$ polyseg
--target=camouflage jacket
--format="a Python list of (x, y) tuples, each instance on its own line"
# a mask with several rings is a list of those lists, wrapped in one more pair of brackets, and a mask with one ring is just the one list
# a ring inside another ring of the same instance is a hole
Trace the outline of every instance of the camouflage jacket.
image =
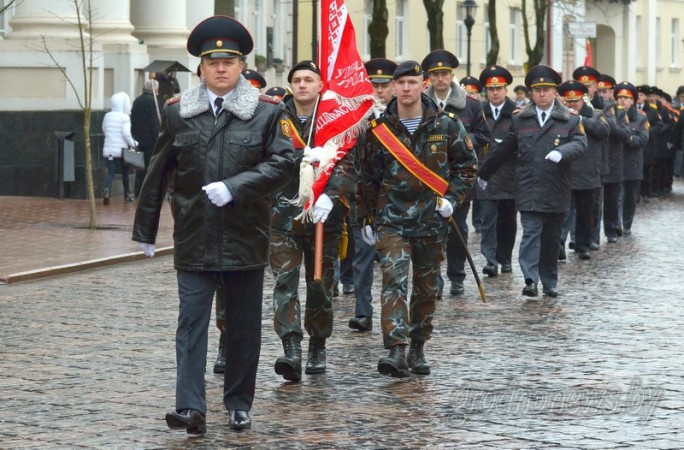
[[(303, 148), (294, 148), (295, 160), (295, 169), (292, 180), (281, 191), (276, 194), (272, 212), (272, 228), (276, 231), (300, 235), (305, 234), (313, 234), (316, 226), (310, 222), (304, 223), (295, 219), (302, 211), (303, 207), (293, 205), (290, 200), (297, 198), (300, 180), (300, 167), (304, 154)], [(345, 196), (353, 185), (353, 179), (351, 175), (352, 167), (351, 159), (349, 155), (338, 162), (328, 182), (324, 191), (332, 200), (334, 206), (325, 223), (325, 231), (341, 231), (345, 215), (348, 211)], [(288, 130), (285, 134), (297, 132), (306, 143), (314, 120), (310, 117), (303, 123), (297, 117), (294, 100), (291, 98), (285, 102), (286, 109), (283, 117), (288, 119), (295, 130)], [(308, 145), (313, 146), (313, 141)]]
[[(430, 236), (448, 233), (448, 223), (436, 210), (437, 195), (403, 166), (381, 143), (370, 129), (367, 134), (366, 154), (362, 163), (362, 173), (365, 189), (359, 191), (359, 209), (373, 216), (376, 230), (380, 232), (390, 230), (406, 236)], [(430, 170), (448, 182), (448, 189), (444, 197), (454, 205), (460, 204), (473, 185), (477, 174), (477, 157), (463, 125), (455, 116), (451, 117), (447, 113), (439, 112), (437, 106), (427, 96), (422, 95), (423, 115), (422, 121), (412, 137), (398, 118), (396, 100), (391, 101), (384, 114), (374, 125), (386, 124), (390, 131)]]

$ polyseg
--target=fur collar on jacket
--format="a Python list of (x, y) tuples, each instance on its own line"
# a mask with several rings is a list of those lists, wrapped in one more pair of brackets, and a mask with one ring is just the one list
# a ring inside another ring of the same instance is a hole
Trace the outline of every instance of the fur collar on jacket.
[[(552, 118), (557, 120), (564, 121), (568, 121), (570, 118), (570, 111), (567, 107), (556, 100), (554, 100), (554, 104), (552, 108), (551, 115)], [(531, 102), (519, 111), (519, 116), (522, 118), (536, 118), (537, 114), (536, 109), (536, 105), (532, 102)]]
[[(465, 90), (452, 81), (451, 84), (451, 90), (449, 95), (447, 99), (447, 104), (458, 110), (463, 110), (466, 106), (466, 95)], [(425, 94), (438, 104), (438, 101), (435, 95), (434, 90), (434, 86), (431, 86), (426, 90)]]
[[(259, 102), (259, 91), (255, 88), (241, 75), (240, 76), (237, 85), (230, 95), (228, 100), (222, 105), (224, 109), (242, 120), (247, 120), (252, 118)], [(210, 103), (206, 83), (202, 82), (198, 86), (188, 89), (182, 93), (180, 101), (180, 116), (186, 119), (193, 117), (210, 110)]]

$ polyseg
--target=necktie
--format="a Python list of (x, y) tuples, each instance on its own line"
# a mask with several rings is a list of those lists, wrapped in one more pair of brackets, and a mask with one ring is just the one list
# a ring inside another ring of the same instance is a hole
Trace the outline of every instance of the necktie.
[(439, 104), (440, 109), (444, 109), (444, 102), (442, 101), (440, 101)]
[(541, 125), (543, 126), (545, 122), (546, 118), (546, 112), (542, 112), (541, 115)]
[(499, 109), (498, 107), (494, 109), (494, 116), (495, 120), (497, 120), (499, 115)]
[(224, 100), (222, 97), (217, 97), (214, 102), (215, 108), (215, 114), (218, 118), (218, 116), (222, 110), (222, 104)]

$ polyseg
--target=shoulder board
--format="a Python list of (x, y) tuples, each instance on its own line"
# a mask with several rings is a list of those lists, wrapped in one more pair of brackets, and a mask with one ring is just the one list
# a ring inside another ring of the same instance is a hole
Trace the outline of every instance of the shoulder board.
[(452, 113), (454, 112), (443, 111), (443, 113), (453, 120), (456, 120), (457, 118), (456, 114)]
[(260, 101), (262, 101), (270, 103), (277, 104), (281, 102), (281, 100), (275, 97), (267, 95), (261, 94), (260, 93), (259, 100)]
[(375, 128), (375, 127), (384, 123), (384, 118), (382, 117), (380, 118), (378, 118), (370, 120), (370, 128)]
[(165, 102), (165, 105), (171, 105), (180, 101), (180, 96), (176, 96), (169, 99)]
[(653, 109), (656, 109), (657, 111), (658, 107), (657, 105), (651, 104), (649, 102), (649, 106)]
[(643, 110), (637, 110), (638, 113), (645, 116), (648, 114)]

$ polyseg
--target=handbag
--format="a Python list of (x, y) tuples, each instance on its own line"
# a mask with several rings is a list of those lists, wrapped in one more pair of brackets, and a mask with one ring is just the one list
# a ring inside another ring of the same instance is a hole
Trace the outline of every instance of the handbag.
[(126, 149), (122, 149), (122, 155), (124, 163), (133, 167), (138, 170), (142, 170), (145, 169), (145, 165), (144, 156), (143, 152), (139, 152), (132, 148), (128, 148)]

